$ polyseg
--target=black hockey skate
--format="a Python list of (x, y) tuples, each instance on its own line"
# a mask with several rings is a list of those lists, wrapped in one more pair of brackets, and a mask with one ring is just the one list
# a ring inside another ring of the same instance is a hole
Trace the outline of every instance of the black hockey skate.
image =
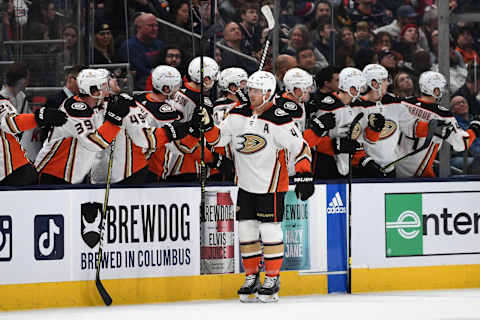
[(248, 275), (246, 276), (246, 280), (242, 286), (238, 291), (239, 296), (241, 302), (256, 302), (257, 300), (257, 293), (260, 287), (260, 277), (259, 273), (255, 273), (257, 274)]
[(280, 284), (279, 275), (274, 277), (266, 276), (265, 275), (265, 280), (263, 285), (262, 286), (258, 291), (258, 297), (261, 302), (277, 302), (278, 300), (278, 293), (280, 288)]

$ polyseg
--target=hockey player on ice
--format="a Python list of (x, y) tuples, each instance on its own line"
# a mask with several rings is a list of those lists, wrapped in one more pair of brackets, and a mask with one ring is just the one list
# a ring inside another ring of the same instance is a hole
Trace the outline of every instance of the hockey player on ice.
[[(313, 194), (314, 188), (311, 170), (311, 155), (310, 150), (288, 113), (271, 102), (275, 90), (276, 82), (274, 75), (264, 71), (257, 71), (248, 78), (247, 89), (251, 103), (240, 105), (231, 110), (229, 115), (218, 127), (214, 126), (211, 116), (203, 108), (199, 116), (206, 130), (205, 135), (207, 141), (214, 146), (224, 146), (231, 143), (233, 151), (237, 176), (238, 193), (237, 200), (237, 219), (239, 223), (239, 236), (242, 260), (246, 273), (246, 281), (238, 291), (241, 301), (247, 301), (250, 295), (257, 294), (260, 300), (266, 302), (277, 301), (280, 284), (279, 274), (283, 259), (284, 250), (281, 223), (283, 217), (284, 199), (289, 183), (286, 162), (285, 150), (289, 151), (294, 157), (297, 176), (293, 179), (296, 184), (295, 191), (299, 199), (306, 200)], [(264, 283), (260, 286), (259, 263), (263, 253), (265, 263), (266, 274)], [(260, 239), (260, 233), (264, 248), (262, 253)]]
[[(419, 79), (420, 94), (419, 98), (412, 97), (404, 102), (407, 106), (413, 118), (428, 121), (436, 119), (452, 125), (444, 130), (443, 136), (434, 135), (430, 144), (427, 148), (400, 161), (395, 168), (398, 177), (436, 177), (433, 168), (433, 162), (444, 140), (450, 144), (456, 152), (461, 152), (469, 148), (475, 139), (480, 133), (480, 124), (478, 120), (472, 121), (467, 131), (462, 130), (451, 112), (446, 108), (439, 105), (439, 101), (446, 90), (447, 83), (443, 75), (437, 72), (429, 71), (422, 73)], [(417, 138), (402, 134), (398, 147), (400, 156), (411, 152), (423, 145), (425, 140), (424, 138)]]

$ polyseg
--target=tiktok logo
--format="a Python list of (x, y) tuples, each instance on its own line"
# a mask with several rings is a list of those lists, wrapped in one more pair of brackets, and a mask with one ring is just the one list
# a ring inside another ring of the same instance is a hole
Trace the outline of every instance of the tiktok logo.
[(34, 219), (34, 250), (36, 260), (56, 260), (63, 259), (64, 255), (64, 219), (62, 215), (37, 215)]

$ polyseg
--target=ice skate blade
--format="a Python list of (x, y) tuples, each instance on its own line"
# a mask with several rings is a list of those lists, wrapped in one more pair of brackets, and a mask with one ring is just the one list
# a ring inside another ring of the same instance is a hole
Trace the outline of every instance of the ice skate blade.
[(258, 299), (263, 303), (267, 303), (278, 302), (279, 298), (278, 293), (276, 293), (272, 295), (258, 295)]
[(239, 295), (240, 301), (243, 303), (255, 303), (259, 302), (258, 295), (256, 292), (255, 294), (251, 294), (249, 295), (243, 294)]

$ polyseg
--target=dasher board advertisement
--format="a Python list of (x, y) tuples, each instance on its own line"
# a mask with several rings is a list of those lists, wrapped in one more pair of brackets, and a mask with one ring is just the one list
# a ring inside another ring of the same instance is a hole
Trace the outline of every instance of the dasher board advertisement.
[[(90, 190), (45, 190), (23, 191), (1, 191), (0, 196), (1, 207), (0, 214), (0, 275), (0, 284), (30, 283), (62, 281), (94, 280), (99, 238), (99, 228), (104, 190), (100, 189)], [(102, 267), (102, 279), (158, 277), (167, 276), (188, 276), (200, 274), (199, 238), (199, 215), (200, 193), (198, 188), (178, 188), (111, 189), (105, 228)]]
[(361, 183), (352, 185), (352, 268), (373, 268), (480, 264), (480, 237), (479, 233), (480, 207), (480, 182), (475, 181), (443, 182)]

